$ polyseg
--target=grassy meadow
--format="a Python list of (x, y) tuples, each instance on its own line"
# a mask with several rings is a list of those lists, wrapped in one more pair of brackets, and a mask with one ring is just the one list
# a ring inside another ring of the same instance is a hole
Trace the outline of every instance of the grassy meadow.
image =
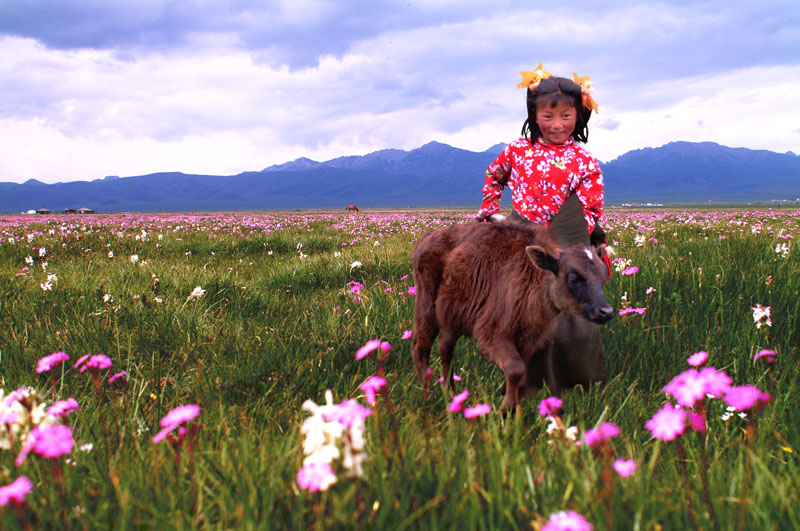
[[(564, 393), (562, 417), (548, 420), (537, 410), (547, 391), (525, 400), (518, 414), (505, 417), (496, 411), (502, 401), (503, 372), (480, 357), (474, 340), (460, 340), (455, 358), (456, 393), (470, 390), (464, 406), (487, 404), (493, 411), (471, 418), (449, 410), (453, 394), (434, 384), (425, 400), (410, 355), (414, 292), (409, 253), (423, 233), (441, 225), (472, 222), (467, 212), (257, 213), (190, 215), (3, 216), (0, 224), (0, 528), (443, 529), (536, 529), (576, 512), (597, 529), (800, 529), (800, 390), (798, 386), (800, 295), (800, 213), (766, 209), (757, 211), (618, 211), (607, 214), (604, 226), (615, 249), (616, 269), (605, 294), (620, 314), (602, 329), (610, 381)], [(720, 396), (699, 399), (690, 410), (692, 424), (672, 440), (658, 438), (645, 426), (667, 402), (676, 402), (661, 389), (690, 367), (686, 359), (702, 350), (709, 354), (706, 363), (730, 376), (732, 386), (755, 386), (770, 397), (733, 411)], [(314, 436), (333, 456), (325, 485), (311, 487), (299, 476)], [(326, 389), (333, 404), (345, 404), (362, 416), (334, 425), (311, 410), (341, 411), (326, 403)], [(591, 445), (582, 436), (607, 422), (619, 428), (619, 434)], [(71, 428), (70, 444), (31, 432), (56, 425)], [(39, 359), (61, 351), (70, 359), (37, 373)], [(374, 398), (359, 387), (373, 375), (387, 380)], [(58, 419), (50, 407), (71, 399), (78, 403)], [(636, 470), (622, 474), (612, 466), (618, 459), (633, 460)], [(167, 413), (188, 404), (200, 407), (179, 420)], [(434, 348), (433, 380), (441, 376)], [(31, 484), (14, 492), (22, 476)]]

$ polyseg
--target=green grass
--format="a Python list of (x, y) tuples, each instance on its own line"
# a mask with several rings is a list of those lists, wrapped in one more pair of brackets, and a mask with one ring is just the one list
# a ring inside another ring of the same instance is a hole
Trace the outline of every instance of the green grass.
[[(552, 445), (535, 407), (545, 394), (524, 401), (521, 413), (506, 418), (496, 412), (472, 421), (447, 411), (451, 396), (436, 385), (424, 401), (403, 331), (412, 328), (410, 253), (416, 240), (433, 227), (469, 220), (459, 212), (353, 214), (251, 214), (0, 218), (0, 374), (5, 393), (31, 385), (49, 402), (74, 396), (82, 408), (63, 419), (73, 430), (76, 447), (68, 457), (48, 459), (32, 454), (17, 468), (18, 440), (0, 451), (0, 487), (26, 475), (35, 485), (22, 508), (0, 507), (0, 528), (142, 528), (539, 528), (554, 511), (576, 510), (599, 529), (714, 528), (709, 501), (721, 529), (800, 529), (798, 454), (800, 447), (797, 366), (800, 328), (800, 251), (784, 235), (799, 236), (797, 211), (611, 212), (605, 223), (617, 255), (640, 269), (634, 276), (614, 275), (605, 292), (614, 306), (647, 307), (646, 313), (618, 316), (602, 329), (610, 381), (564, 394), (564, 423), (584, 431), (609, 421), (622, 428), (604, 456), (557, 438)], [(340, 477), (326, 492), (300, 490), (295, 478), (303, 462), (301, 424), (310, 415), (300, 407), (308, 399), (321, 404), (328, 388), (337, 403), (352, 397), (365, 404), (359, 385), (378, 370), (372, 358), (355, 361), (355, 351), (375, 337), (393, 345), (384, 364), (390, 410), (381, 399), (366, 420), (366, 461), (362, 478)], [(710, 353), (709, 364), (726, 371), (737, 385), (754, 384), (773, 396), (762, 412), (721, 420), (725, 407), (720, 400), (708, 400), (708, 432), (686, 432), (676, 443), (654, 440), (644, 425), (667, 399), (660, 389), (687, 367), (686, 358), (701, 349)], [(470, 389), (469, 403), (501, 404), (502, 371), (481, 359), (474, 340), (459, 341), (454, 370), (463, 377), (456, 390)], [(193, 451), (150, 441), (170, 409), (190, 402), (202, 407)], [(105, 354), (130, 377), (126, 385), (94, 386), (88, 374), (71, 368), (86, 353)], [(48, 374), (35, 373), (37, 359), (57, 351), (67, 352), (71, 361), (55, 370), (55, 389)], [(607, 472), (611, 459), (634, 458), (639, 469), (628, 479)], [(772, 326), (755, 327), (751, 308), (759, 304), (772, 307)], [(761, 348), (779, 352), (775, 364), (752, 361)], [(352, 280), (365, 286), (357, 303), (347, 284)], [(57, 274), (52, 291), (40, 289), (48, 274)], [(197, 285), (206, 290), (203, 298), (187, 299)], [(701, 471), (707, 472), (709, 497), (703, 495)], [(791, 246), (786, 258), (774, 248), (783, 242)], [(756, 428), (751, 441), (745, 436), (750, 422)], [(23, 273), (28, 255), (34, 263)]]

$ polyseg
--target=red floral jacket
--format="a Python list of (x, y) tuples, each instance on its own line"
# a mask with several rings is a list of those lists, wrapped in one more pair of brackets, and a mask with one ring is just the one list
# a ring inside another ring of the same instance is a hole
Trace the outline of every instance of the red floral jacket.
[(487, 170), (483, 191), (483, 198), (477, 218), (484, 219), (498, 211), (504, 188), (508, 184), (512, 191), (512, 206), (521, 216), (535, 223), (549, 225), (553, 217), (570, 194), (576, 193), (582, 204), (588, 231), (593, 231), (597, 220), (602, 216), (604, 181), (598, 161), (584, 148), (572, 139), (560, 145), (550, 144), (539, 138), (532, 146), (528, 138), (521, 138), (508, 145)]

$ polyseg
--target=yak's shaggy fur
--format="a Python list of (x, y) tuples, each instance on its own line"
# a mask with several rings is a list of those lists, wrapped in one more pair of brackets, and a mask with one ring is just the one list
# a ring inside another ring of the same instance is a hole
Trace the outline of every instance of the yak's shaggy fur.
[[(506, 376), (504, 407), (514, 408), (519, 404), (519, 392), (527, 386), (529, 359), (544, 347), (555, 331), (558, 316), (563, 313), (581, 316), (601, 324), (613, 316), (613, 310), (603, 295), (603, 285), (608, 270), (594, 247), (577, 246), (562, 250), (554, 243), (546, 227), (506, 221), (501, 223), (475, 223), (438, 228), (426, 234), (415, 247), (411, 256), (416, 289), (412, 351), (416, 371), (423, 385), (427, 387), (427, 371), (432, 344), (438, 334), (442, 370), (452, 386), (451, 365), (455, 343), (460, 336), (475, 336), (478, 340), (482, 356), (500, 367)], [(544, 371), (552, 371), (552, 363), (545, 363)]]

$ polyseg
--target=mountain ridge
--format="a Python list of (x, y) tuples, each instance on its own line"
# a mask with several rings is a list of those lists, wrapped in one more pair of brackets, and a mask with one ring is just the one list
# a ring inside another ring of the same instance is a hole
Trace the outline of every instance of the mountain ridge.
[[(47, 184), (32, 178), (24, 183), (0, 183), (0, 213), (14, 213), (44, 207), (56, 212), (87, 205), (99, 212), (257, 210), (340, 208), (352, 203), (361, 207), (417, 207), (478, 206), (486, 168), (506, 145), (498, 144), (482, 152), (473, 152), (433, 141), (413, 150), (385, 149), (362, 155), (339, 157), (321, 162), (304, 157), (256, 171), (247, 171), (234, 175), (211, 175), (163, 172), (127, 177), (109, 176), (100, 179)], [(606, 184), (606, 204), (639, 203), (736, 202), (782, 200), (794, 200), (800, 196), (800, 155), (728, 147), (716, 143), (676, 141), (658, 147), (632, 150), (608, 162), (601, 162)], [(510, 194), (505, 194), (503, 208), (510, 206)]]

